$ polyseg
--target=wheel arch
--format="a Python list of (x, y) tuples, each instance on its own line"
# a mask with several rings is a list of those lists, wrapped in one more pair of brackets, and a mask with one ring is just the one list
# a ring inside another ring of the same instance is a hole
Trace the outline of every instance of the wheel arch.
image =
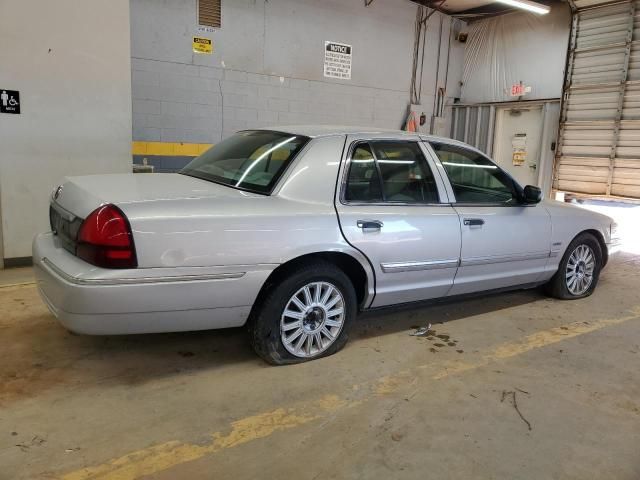
[(262, 286), (254, 303), (254, 306), (259, 305), (270, 287), (276, 283), (292, 269), (296, 268), (303, 264), (315, 261), (323, 261), (334, 265), (342, 270), (350, 279), (354, 287), (359, 307), (364, 308), (371, 302), (374, 285), (373, 273), (368, 271), (371, 269), (365, 267), (361, 261), (351, 254), (339, 251), (319, 251), (300, 255), (289, 260), (281, 264), (273, 270)]
[(602, 233), (596, 229), (587, 229), (582, 231), (575, 235), (572, 241), (580, 235), (585, 233), (590, 234), (596, 238), (601, 248), (602, 256), (602, 268), (606, 265), (608, 261), (608, 249), (606, 244), (605, 239)]

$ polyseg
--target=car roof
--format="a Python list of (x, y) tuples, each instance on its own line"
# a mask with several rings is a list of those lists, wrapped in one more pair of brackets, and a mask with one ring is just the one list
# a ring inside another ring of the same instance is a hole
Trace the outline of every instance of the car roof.
[(440, 141), (451, 143), (461, 143), (454, 140), (447, 138), (424, 134), (417, 132), (411, 132), (400, 130), (388, 129), (373, 127), (347, 126), (339, 125), (286, 125), (284, 126), (259, 127), (255, 130), (266, 130), (282, 132), (297, 135), (301, 135), (314, 138), (350, 134), (388, 134), (393, 137), (418, 136), (423, 140)]

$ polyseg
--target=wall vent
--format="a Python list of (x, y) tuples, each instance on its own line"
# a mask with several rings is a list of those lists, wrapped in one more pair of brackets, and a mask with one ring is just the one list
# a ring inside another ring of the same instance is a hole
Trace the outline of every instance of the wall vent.
[(213, 27), (217, 28), (221, 28), (221, 0), (198, 0), (198, 24), (200, 25)]

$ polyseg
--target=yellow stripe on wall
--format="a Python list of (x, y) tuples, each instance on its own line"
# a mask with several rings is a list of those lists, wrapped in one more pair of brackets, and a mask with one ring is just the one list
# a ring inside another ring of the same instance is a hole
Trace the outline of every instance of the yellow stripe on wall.
[(138, 155), (161, 156), (185, 156), (194, 157), (198, 156), (212, 146), (212, 144), (186, 143), (178, 142), (156, 142), (134, 141), (132, 143), (132, 155)]

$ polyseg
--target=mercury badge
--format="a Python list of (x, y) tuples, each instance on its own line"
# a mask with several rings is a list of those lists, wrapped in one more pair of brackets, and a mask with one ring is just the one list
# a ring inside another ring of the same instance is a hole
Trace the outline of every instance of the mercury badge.
[(53, 195), (53, 199), (56, 200), (57, 200), (62, 192), (63, 188), (63, 186), (61, 185), (57, 187)]

